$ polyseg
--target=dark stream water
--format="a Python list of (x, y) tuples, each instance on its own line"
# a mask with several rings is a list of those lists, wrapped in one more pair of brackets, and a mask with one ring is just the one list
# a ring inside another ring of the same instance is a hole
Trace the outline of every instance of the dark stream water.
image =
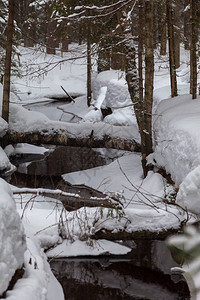
[(190, 299), (188, 288), (182, 276), (177, 274), (171, 275), (170, 268), (177, 265), (173, 260), (169, 251), (163, 241), (143, 241), (129, 241), (133, 247), (132, 252), (124, 256), (116, 256), (93, 258), (89, 257), (85, 257), (58, 259), (51, 261), (51, 267), (55, 275), (63, 287), (65, 299), (72, 300), (115, 300), (144, 299), (161, 300)]
[[(190, 299), (188, 288), (183, 276), (171, 274), (170, 267), (178, 266), (173, 259), (164, 241), (139, 240), (137, 241), (123, 241), (123, 243), (129, 246), (133, 250), (128, 255), (122, 256), (92, 257), (83, 257), (60, 259), (55, 259), (50, 262), (52, 270), (62, 286), (64, 291), (66, 300), (120, 300), (139, 299), (168, 300), (180, 299), (185, 300)], [(20, 155), (12, 159), (13, 163), (18, 166), (17, 172), (12, 176), (11, 181), (12, 184), (23, 187), (30, 187), (59, 188), (65, 191), (79, 193), (85, 196), (89, 196), (94, 195), (94, 191), (89, 188), (81, 186), (72, 186), (64, 182), (61, 177), (62, 174), (108, 164), (118, 156), (127, 155), (123, 151), (100, 149), (94, 149), (71, 147), (62, 147), (58, 146), (50, 153), (43, 155)], [(102, 193), (95, 191), (97, 196)]]

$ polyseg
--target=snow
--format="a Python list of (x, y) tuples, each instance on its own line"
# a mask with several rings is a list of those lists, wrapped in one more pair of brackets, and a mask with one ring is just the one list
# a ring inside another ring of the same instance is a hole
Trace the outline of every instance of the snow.
[(96, 101), (98, 98), (100, 89), (103, 87), (107, 87), (110, 81), (110, 80), (115, 79), (120, 80), (120, 78), (125, 77), (124, 72), (122, 72), (118, 70), (109, 70), (100, 73), (95, 77), (94, 78), (92, 84), (93, 97)]
[(154, 158), (158, 166), (165, 168), (167, 172), (171, 174), (172, 178), (178, 186), (190, 172), (197, 167), (200, 163), (199, 153), (200, 147), (199, 133), (200, 127), (199, 115), (200, 111), (200, 99), (192, 100), (190, 95), (185, 95), (176, 97), (173, 99), (168, 99), (161, 102), (155, 114), (154, 121), (154, 136), (155, 134)]
[(49, 258), (58, 256), (61, 257), (66, 257), (87, 256), (93, 256), (113, 254), (122, 255), (126, 254), (131, 251), (131, 249), (117, 243), (112, 242), (105, 240), (91, 241), (91, 245), (89, 245), (84, 241), (77, 240), (73, 242), (71, 242), (67, 240), (63, 241), (64, 242), (46, 253)]
[[(166, 230), (170, 228), (178, 228), (180, 222), (184, 217), (181, 210), (179, 211), (172, 207), (166, 208), (162, 200), (165, 196), (165, 191), (167, 188), (166, 183), (162, 177), (162, 176), (157, 173), (149, 172), (148, 177), (143, 180), (140, 155), (136, 154), (130, 154), (116, 160), (108, 165), (87, 170), (70, 173), (63, 175), (64, 180), (73, 184), (83, 184), (106, 193), (113, 195), (117, 194), (121, 197), (124, 207), (125, 216), (128, 221), (125, 231), (130, 232), (139, 230), (150, 230), (156, 232), (162, 230)], [(112, 230), (120, 230), (121, 226), (123, 226), (123, 217), (121, 221), (117, 226), (116, 222), (108, 221), (104, 222), (104, 226)]]
[(7, 122), (0, 117), (0, 138), (4, 136), (8, 129), (8, 125)]
[(24, 231), (20, 218), (16, 210), (16, 206), (13, 198), (11, 190), (8, 184), (4, 180), (0, 178), (0, 188), (1, 192), (0, 199), (0, 254), (1, 252), (0, 259), (0, 295), (6, 290), (12, 277), (17, 269), (22, 267), (24, 260), (24, 252), (26, 248), (26, 245)]

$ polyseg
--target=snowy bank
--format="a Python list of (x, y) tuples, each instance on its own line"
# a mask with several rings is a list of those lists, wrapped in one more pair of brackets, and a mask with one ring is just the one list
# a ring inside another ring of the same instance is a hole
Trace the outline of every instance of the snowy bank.
[(179, 96), (172, 99), (163, 100), (159, 105), (154, 117), (153, 128), (155, 145), (154, 146), (154, 158), (158, 166), (164, 168), (171, 175), (177, 186), (179, 185), (190, 172), (200, 165), (200, 141), (199, 137), (200, 127), (200, 98), (192, 100), (190, 95), (185, 95), (183, 96)]
[(16, 206), (13, 198), (11, 190), (8, 184), (4, 180), (0, 178), (0, 188), (1, 192), (0, 199), (0, 257), (0, 295), (7, 289), (10, 281), (15, 272), (19, 268), (21, 268), (24, 261), (24, 254), (26, 247), (26, 243), (23, 226), (21, 221), (19, 215), (16, 210)]

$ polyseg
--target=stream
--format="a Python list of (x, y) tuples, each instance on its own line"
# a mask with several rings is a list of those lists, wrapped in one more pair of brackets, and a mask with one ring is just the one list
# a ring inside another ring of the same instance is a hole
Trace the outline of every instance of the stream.
[[(132, 251), (126, 255), (120, 256), (81, 257), (56, 259), (51, 260), (50, 264), (53, 272), (63, 288), (66, 300), (122, 300), (137, 299), (168, 300), (179, 299), (186, 300), (190, 299), (188, 288), (183, 276), (179, 274), (171, 274), (170, 269), (177, 265), (166, 246), (165, 241), (153, 240), (132, 240), (128, 241), (119, 242), (130, 247)], [(80, 193), (82, 195), (90, 197), (93, 192), (89, 187), (79, 186), (73, 186), (63, 181), (61, 175), (65, 173), (101, 166), (109, 163), (118, 157), (124, 155), (128, 152), (110, 149), (98, 149), (71, 147), (54, 146), (48, 146), (50, 151), (44, 154), (21, 154), (11, 158), (11, 162), (17, 166), (17, 170), (12, 176), (10, 183), (20, 187), (28, 187), (58, 188), (68, 192)], [(102, 194), (95, 191), (97, 196)]]

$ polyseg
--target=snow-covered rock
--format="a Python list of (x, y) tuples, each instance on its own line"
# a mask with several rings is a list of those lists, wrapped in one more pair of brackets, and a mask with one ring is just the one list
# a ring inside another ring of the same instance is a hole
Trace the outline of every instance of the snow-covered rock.
[(24, 261), (24, 254), (26, 247), (24, 231), (19, 214), (17, 212), (15, 202), (14, 202), (11, 190), (8, 184), (4, 180), (0, 178), (0, 188), (1, 192), (0, 199), (0, 295), (7, 289), (10, 281), (15, 272), (19, 268), (21, 268)]

